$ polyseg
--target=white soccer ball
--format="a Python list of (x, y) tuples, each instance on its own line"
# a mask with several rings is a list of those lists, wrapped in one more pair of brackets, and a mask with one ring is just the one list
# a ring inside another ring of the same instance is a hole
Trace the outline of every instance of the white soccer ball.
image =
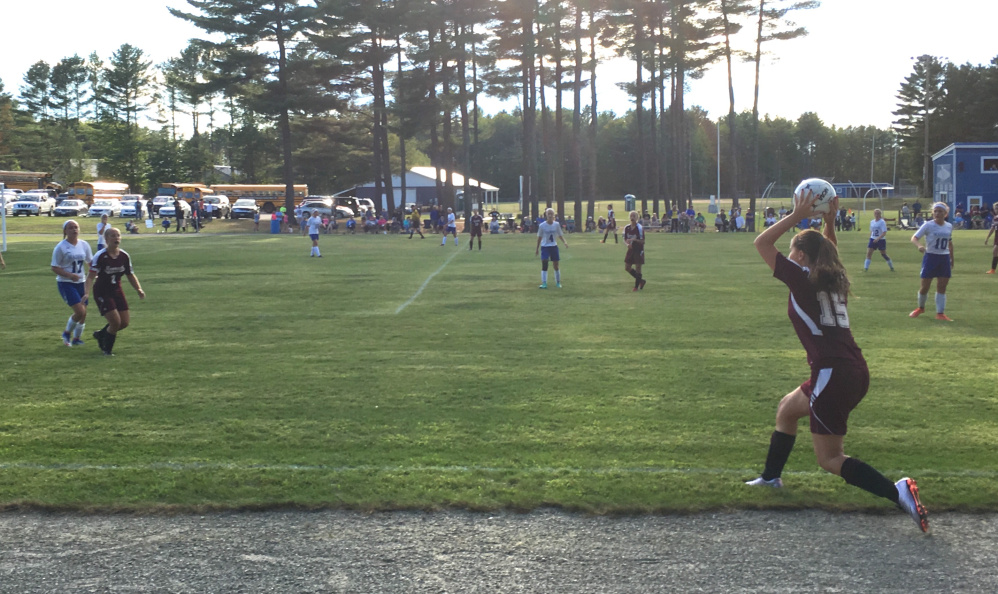
[(809, 191), (819, 198), (814, 208), (814, 213), (823, 214), (829, 212), (831, 208), (831, 203), (836, 196), (836, 192), (833, 186), (825, 180), (818, 178), (810, 178), (802, 181), (796, 188), (794, 192), (794, 200), (795, 206), (807, 195)]

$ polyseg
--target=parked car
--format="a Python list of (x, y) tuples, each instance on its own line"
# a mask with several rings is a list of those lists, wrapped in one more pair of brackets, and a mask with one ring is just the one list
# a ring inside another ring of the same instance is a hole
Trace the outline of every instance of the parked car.
[(168, 203), (172, 204), (173, 197), (169, 196), (156, 196), (153, 200), (153, 211), (158, 214), (160, 208)]
[(11, 213), (13, 217), (22, 214), (40, 216), (43, 212), (52, 217), (55, 209), (55, 200), (47, 194), (39, 193), (24, 193), (19, 195), (17, 199), (13, 204)]
[(135, 206), (136, 201), (138, 201), (144, 217), (146, 213), (146, 207), (147, 201), (139, 194), (128, 194), (121, 197), (121, 209), (120, 216), (123, 217), (136, 218), (137, 216)]
[(20, 194), (12, 191), (13, 190), (3, 190), (0, 194), (0, 198), (2, 198), (6, 215), (11, 216), (14, 202), (16, 202)]
[[(177, 215), (173, 201), (168, 201), (161, 206), (158, 212), (160, 217), (165, 218), (169, 217), (172, 218), (176, 217)], [(177, 200), (181, 207), (183, 217), (188, 219), (191, 215), (191, 208), (189, 203), (183, 200)]]
[(116, 198), (96, 198), (93, 202), (89, 209), (88, 217), (100, 217), (106, 214), (109, 218), (121, 216), (122, 205), (120, 200)]
[(260, 210), (254, 198), (241, 198), (236, 200), (236, 201), (232, 206), (230, 215), (232, 219), (244, 218), (248, 218), (252, 219)]
[(228, 197), (223, 195), (212, 195), (204, 197), (204, 208), (211, 218), (229, 218), (231, 211), (231, 206)]
[(351, 216), (359, 216), (367, 209), (362, 207), (358, 199), (351, 196), (335, 196), (335, 203), (339, 206), (347, 208), (351, 211)]
[(338, 219), (344, 219), (354, 217), (354, 212), (349, 208), (337, 205), (334, 206), (333, 199), (324, 197), (306, 197), (300, 205), (303, 211), (311, 214), (312, 210), (317, 210), (319, 214)]
[(86, 216), (89, 212), (89, 207), (84, 201), (76, 199), (65, 199), (55, 208), (54, 212), (55, 216)]

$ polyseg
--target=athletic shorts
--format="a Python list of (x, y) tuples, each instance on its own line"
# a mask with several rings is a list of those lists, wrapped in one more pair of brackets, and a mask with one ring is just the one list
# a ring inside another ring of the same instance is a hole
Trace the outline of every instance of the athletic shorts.
[(102, 316), (113, 310), (124, 311), (128, 310), (128, 304), (122, 291), (120, 286), (116, 286), (110, 291), (99, 295), (95, 294), (94, 296), (98, 306), (99, 311)]
[(72, 307), (79, 303), (83, 302), (84, 306), (89, 303), (83, 301), (82, 297), (85, 291), (85, 283), (82, 282), (78, 283), (61, 281), (63, 282), (57, 282), (59, 292), (66, 304)]
[(875, 240), (871, 238), (868, 243), (868, 249), (872, 249), (882, 251), (886, 251), (886, 239)]
[(541, 260), (548, 260), (558, 262), (560, 258), (558, 246), (542, 246), (541, 249)]
[(799, 387), (810, 400), (810, 431), (814, 434), (845, 436), (847, 429), (847, 420), (850, 413), (859, 403), (868, 391), (870, 378), (868, 368), (865, 362), (844, 360), (833, 363), (828, 367), (818, 366), (812, 369), (811, 377)]
[(482, 235), (482, 230), (481, 228), (477, 228), (477, 229), (473, 227), (470, 232), (472, 238), (478, 236), (476, 237), (481, 237)]
[(631, 265), (644, 265), (644, 252), (643, 247), (639, 248), (629, 247), (625, 256), (624, 264)]
[(925, 253), (923, 259), (920, 278), (924, 279), (939, 278), (951, 278), (951, 267), (949, 254), (933, 254)]
[(317, 234), (312, 234), (310, 233), (309, 235), (310, 239), (314, 241), (318, 241), (319, 237), (319, 235)]
[(456, 226), (452, 225), (447, 225), (444, 231), (444, 234), (452, 234), (456, 235)]

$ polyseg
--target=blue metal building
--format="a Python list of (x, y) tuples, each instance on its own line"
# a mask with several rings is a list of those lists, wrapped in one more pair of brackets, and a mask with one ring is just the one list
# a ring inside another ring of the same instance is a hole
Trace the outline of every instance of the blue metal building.
[(953, 143), (933, 156), (933, 200), (949, 204), (951, 213), (961, 206), (967, 212), (975, 205), (988, 209), (998, 198), (998, 144), (990, 143)]

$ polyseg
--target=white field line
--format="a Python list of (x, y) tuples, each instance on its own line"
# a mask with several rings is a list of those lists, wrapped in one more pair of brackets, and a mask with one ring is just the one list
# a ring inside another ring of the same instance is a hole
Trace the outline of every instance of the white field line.
[[(340, 466), (285, 464), (256, 464), (209, 462), (192, 462), (188, 463), (158, 462), (143, 464), (80, 464), (72, 463), (42, 464), (23, 462), (0, 463), (0, 470), (77, 471), (147, 471), (151, 470), (196, 471), (232, 470), (237, 471), (249, 471), (260, 470), (284, 472), (379, 472), (398, 473), (425, 472), (462, 474), (481, 473), (500, 473), (606, 475), (723, 475), (743, 477), (757, 476), (757, 469), (706, 468), (605, 467), (583, 468), (563, 467), (506, 467), (447, 465), (408, 466), (374, 465)], [(911, 474), (917, 478), (930, 477), (998, 478), (998, 472), (969, 470), (943, 471), (920, 469)], [(798, 476), (816, 476), (829, 474), (821, 470), (787, 471), (783, 475)], [(902, 471), (888, 470), (889, 475), (902, 475)]]
[(429, 275), (413, 296), (411, 297), (396, 310), (395, 315), (400, 313), (413, 302), (414, 302), (428, 285), (430, 281), (446, 267), (460, 252), (460, 250), (456, 249), (451, 255), (436, 271)]

